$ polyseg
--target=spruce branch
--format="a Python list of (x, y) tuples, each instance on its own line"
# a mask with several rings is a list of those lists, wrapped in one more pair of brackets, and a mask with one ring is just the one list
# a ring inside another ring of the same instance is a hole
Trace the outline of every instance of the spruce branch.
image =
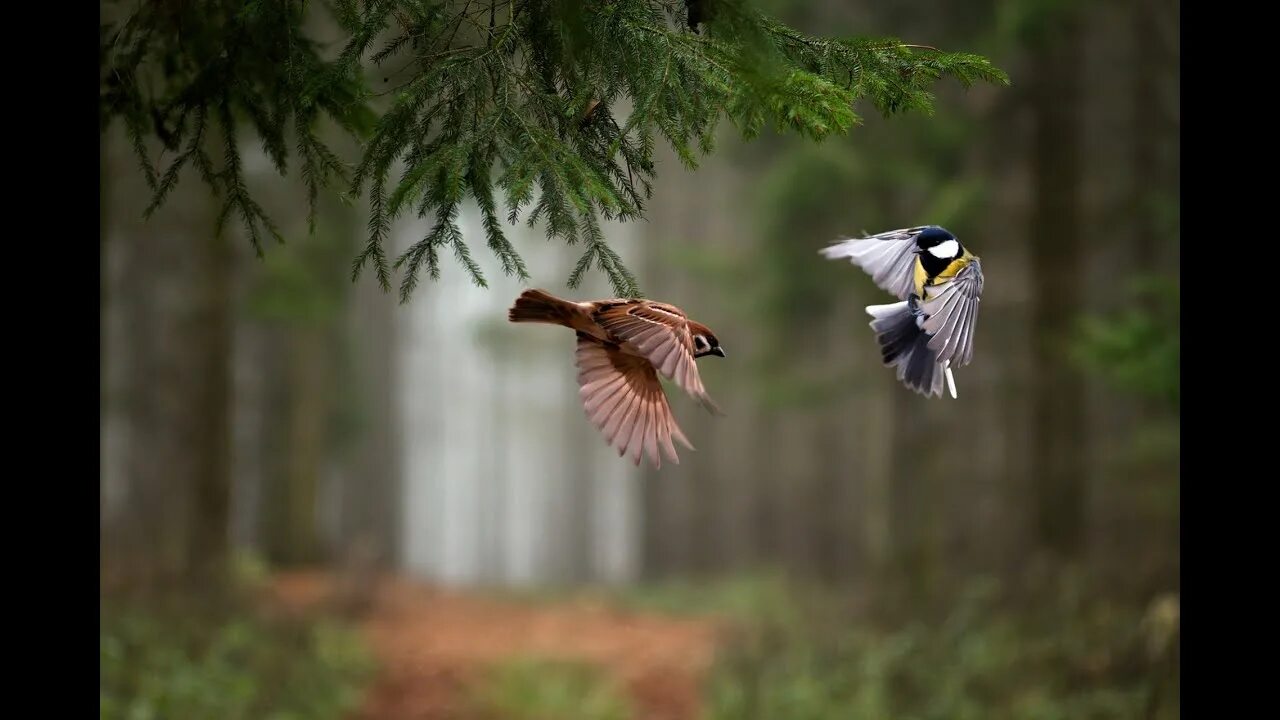
[[(933, 87), (940, 79), (1007, 84), (1007, 77), (984, 58), (890, 38), (814, 37), (759, 12), (744, 0), (688, 4), (680, 0), (333, 0), (323, 6), (344, 35), (335, 52), (327, 54), (304, 21), (321, 6), (301, 0), (181, 3), (147, 0), (119, 9), (101, 31), (101, 113), (105, 123), (119, 116), (153, 196), (147, 214), (162, 206), (184, 173), (192, 168), (221, 201), (220, 221), (237, 216), (255, 249), (280, 232), (253, 197), (242, 167), (241, 148), (252, 134), (280, 175), (296, 170), (306, 190), (309, 227), (314, 231), (319, 193), (336, 185), (368, 198), (367, 242), (352, 264), (353, 280), (370, 265), (383, 290), (390, 290), (392, 270), (400, 271), (399, 298), (408, 301), (422, 274), (439, 277), (441, 248), (447, 247), (474, 283), (487, 283), (457, 222), (462, 206), (472, 201), (480, 210), (485, 244), (507, 275), (528, 280), (527, 267), (506, 235), (506, 223), (542, 224), (548, 238), (584, 248), (567, 281), (576, 287), (592, 269), (606, 275), (619, 295), (639, 295), (638, 282), (607, 242), (600, 222), (642, 219), (656, 179), (659, 138), (690, 169), (715, 149), (716, 130), (727, 119), (746, 140), (767, 132), (794, 133), (813, 141), (848, 132), (862, 121), (854, 106), (863, 101), (884, 114), (933, 111)], [(393, 221), (410, 211), (433, 220), (430, 232), (393, 260), (386, 249)], [(362, 156), (347, 164), (320, 138), (324, 122), (362, 141)], [(212, 123), (224, 142), (216, 168), (203, 140)], [(395, 85), (376, 93), (368, 84), (366, 70)], [(153, 159), (152, 140), (165, 151)]]

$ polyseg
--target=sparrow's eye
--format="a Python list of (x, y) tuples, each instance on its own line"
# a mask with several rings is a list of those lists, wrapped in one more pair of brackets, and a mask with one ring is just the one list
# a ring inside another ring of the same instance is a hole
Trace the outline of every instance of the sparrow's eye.
[(696, 352), (704, 352), (710, 349), (710, 345), (702, 335), (697, 335), (694, 337)]

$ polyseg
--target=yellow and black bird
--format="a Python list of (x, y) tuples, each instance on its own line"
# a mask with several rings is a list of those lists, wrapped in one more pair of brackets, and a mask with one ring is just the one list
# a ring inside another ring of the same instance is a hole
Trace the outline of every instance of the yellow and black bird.
[(846, 258), (869, 274), (877, 286), (901, 299), (897, 303), (867, 306), (885, 365), (897, 368), (897, 378), (913, 390), (927, 396), (941, 396), (944, 376), (953, 399), (957, 396), (952, 368), (965, 366), (971, 361), (978, 309), (984, 281), (979, 257), (967, 250), (952, 233), (935, 224), (885, 232), (862, 238), (844, 239), (820, 251), (828, 259)]

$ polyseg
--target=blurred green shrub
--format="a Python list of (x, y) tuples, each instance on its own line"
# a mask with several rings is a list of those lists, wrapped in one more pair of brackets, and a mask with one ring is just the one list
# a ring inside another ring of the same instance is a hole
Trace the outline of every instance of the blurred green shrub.
[(519, 658), (496, 665), (473, 691), (473, 705), (482, 717), (494, 720), (628, 720), (633, 717), (633, 711), (624, 693), (598, 668), (579, 663), (531, 658)]
[(1166, 403), (1176, 412), (1180, 407), (1180, 287), (1177, 281), (1160, 278), (1144, 278), (1133, 284), (1125, 309), (1109, 314), (1082, 318), (1075, 340), (1075, 359), (1085, 368), (1101, 377), (1114, 388)]
[(636, 610), (676, 616), (716, 616), (747, 625), (767, 624), (775, 626), (789, 626), (801, 621), (801, 612), (796, 599), (801, 590), (794, 582), (772, 570), (695, 580), (675, 580), (638, 586), (611, 597), (617, 604)]
[(323, 619), (267, 619), (245, 609), (209, 609), (192, 602), (119, 605), (105, 600), (100, 618), (100, 718), (107, 720), (337, 720), (357, 705), (373, 665), (362, 644), (352, 630)]
[(951, 594), (941, 613), (897, 607), (891, 612), (848, 612), (849, 601), (817, 604), (795, 597), (791, 611), (778, 611), (776, 593), (755, 594), (770, 610), (748, 614), (755, 618), (723, 652), (707, 691), (706, 720), (1000, 720), (1178, 718), (1177, 595), (1157, 596), (1147, 608), (1141, 603), (1107, 599), (1100, 588), (1064, 575), (1043, 583), (1034, 593), (1008, 591), (991, 580), (972, 580)]

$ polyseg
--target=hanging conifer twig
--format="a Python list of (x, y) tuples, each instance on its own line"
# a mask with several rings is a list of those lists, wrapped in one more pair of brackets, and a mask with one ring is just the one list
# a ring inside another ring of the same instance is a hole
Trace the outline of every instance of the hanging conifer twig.
[[(115, 20), (102, 28), (102, 125), (120, 117), (154, 196), (148, 214), (163, 204), (184, 170), (193, 167), (223, 202), (222, 220), (236, 216), (260, 253), (264, 237), (282, 237), (246, 185), (240, 158), (249, 127), (280, 174), (286, 175), (291, 152), (307, 187), (312, 227), (319, 191), (341, 180), (353, 196), (367, 195), (370, 209), (367, 244), (354, 262), (353, 276), (370, 266), (384, 288), (391, 288), (391, 269), (399, 269), (401, 300), (408, 300), (423, 270), (438, 278), (441, 251), (449, 251), (478, 285), (486, 282), (456, 221), (462, 203), (473, 200), (481, 209), (486, 244), (508, 274), (526, 280), (525, 264), (503, 231), (499, 206), (509, 222), (542, 223), (548, 236), (585, 248), (569, 279), (575, 286), (592, 266), (607, 275), (619, 295), (639, 295), (635, 279), (604, 240), (599, 221), (642, 218), (656, 176), (654, 153), (660, 137), (690, 169), (712, 149), (715, 129), (727, 117), (747, 140), (770, 128), (816, 140), (848, 131), (861, 121), (853, 105), (864, 100), (881, 112), (932, 111), (931, 85), (947, 75), (967, 86), (976, 81), (1007, 83), (1007, 77), (984, 58), (891, 40), (812, 37), (757, 12), (742, 0), (700, 1), (695, 34), (684, 0), (335, 0), (325, 3), (285, 0), (170, 2), (148, 0), (120, 6)], [(392, 262), (385, 249), (391, 222), (407, 210), (434, 221), (429, 232)], [(340, 52), (326, 54), (304, 25), (309, 6), (328, 8), (345, 34)], [(363, 157), (348, 165), (318, 138), (321, 117), (364, 141)], [(225, 144), (216, 162), (204, 140), (214, 124)], [(366, 81), (365, 72), (390, 84), (384, 100)]]

